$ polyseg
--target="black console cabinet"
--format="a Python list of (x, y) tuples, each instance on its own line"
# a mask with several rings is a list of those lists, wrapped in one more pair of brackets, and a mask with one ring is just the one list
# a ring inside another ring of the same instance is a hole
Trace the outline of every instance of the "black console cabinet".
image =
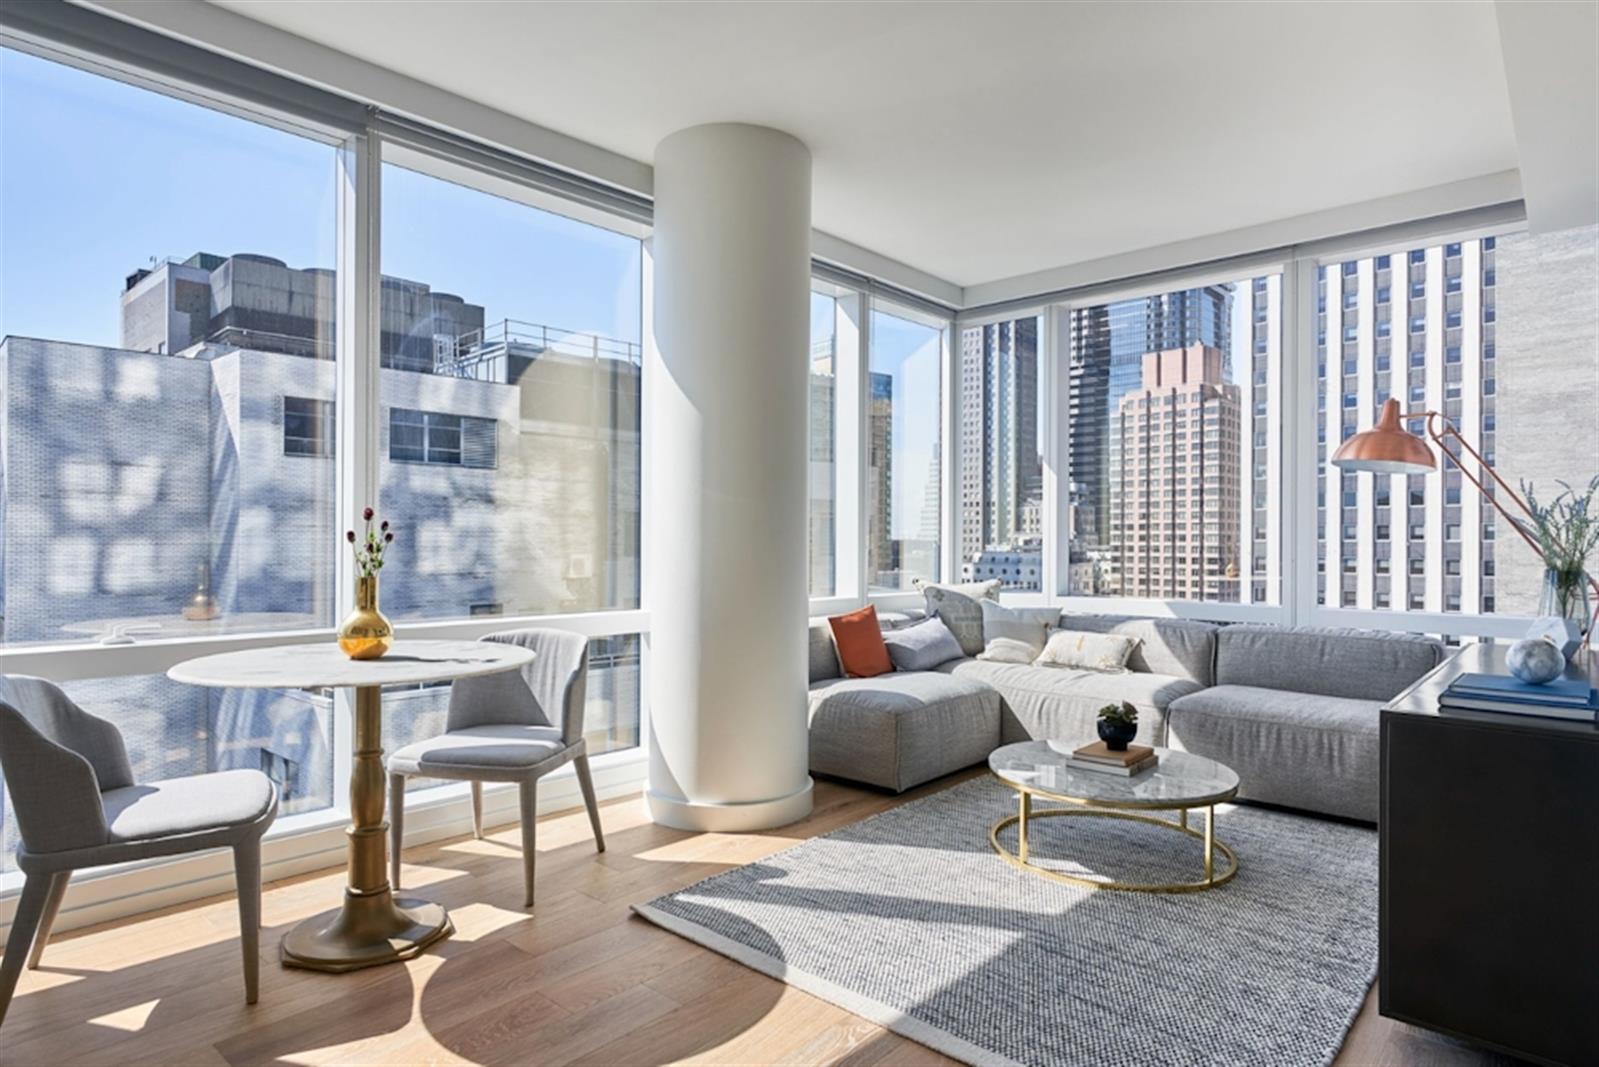
[(1451, 1034), (1535, 1061), (1574, 1065), (1599, 1064), (1599, 725), (1492, 713), (1439, 712), (1436, 695), (1460, 672), (1504, 672), (1504, 647), (1477, 645), (1466, 648), (1384, 708), (1381, 721), (1380, 910), (1379, 1002), (1382, 1015)]

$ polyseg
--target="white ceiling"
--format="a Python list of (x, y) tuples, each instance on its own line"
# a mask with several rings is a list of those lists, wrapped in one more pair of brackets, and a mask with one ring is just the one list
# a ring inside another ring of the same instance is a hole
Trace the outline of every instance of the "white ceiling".
[(555, 3), (214, 0), (225, 8), (647, 164), (661, 138), (685, 126), (740, 120), (784, 129), (808, 143), (814, 155), (815, 227), (963, 286), (1213, 234), (1517, 168), (1518, 156), (1493, 4), (1480, 3), (1156, 3), (1148, 4), (810, 3)]

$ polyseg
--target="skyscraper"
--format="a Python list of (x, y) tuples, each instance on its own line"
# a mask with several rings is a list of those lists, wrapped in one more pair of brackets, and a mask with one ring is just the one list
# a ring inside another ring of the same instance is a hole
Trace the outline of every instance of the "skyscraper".
[[(1231, 377), (1231, 313), (1234, 285), (1225, 283), (1073, 310), (1069, 359), (1070, 470), (1074, 526), (1072, 537), (1074, 563), (1103, 558), (1110, 545), (1111, 519), (1108, 500), (1114, 473), (1109, 446), (1111, 425), (1124, 395), (1141, 387), (1144, 354), (1179, 349), (1199, 343), (1222, 353), (1221, 374)], [(1113, 589), (1097, 589), (1093, 592), (1117, 592)]]
[(1236, 602), (1239, 598), (1240, 440), (1240, 389), (1226, 380), (1224, 353), (1209, 345), (1193, 344), (1183, 348), (1147, 353), (1141, 361), (1141, 388), (1121, 395), (1110, 438), (1113, 473), (1110, 494), (1112, 550), (1108, 574), (1123, 596)]
[(961, 499), (959, 555), (963, 563), (971, 562), (988, 547), (1014, 547), (1028, 534), (1026, 517), (1042, 504), (1042, 463), (1038, 442), (1038, 320), (1037, 316), (965, 329), (962, 334), (960, 443)]

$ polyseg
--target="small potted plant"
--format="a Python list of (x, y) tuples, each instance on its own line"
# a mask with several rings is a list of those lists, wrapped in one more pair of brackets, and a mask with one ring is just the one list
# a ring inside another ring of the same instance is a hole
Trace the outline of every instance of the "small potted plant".
[(1126, 751), (1130, 743), (1136, 735), (1138, 714), (1136, 709), (1130, 702), (1123, 702), (1107, 704), (1098, 711), (1097, 728), (1098, 735), (1110, 751)]

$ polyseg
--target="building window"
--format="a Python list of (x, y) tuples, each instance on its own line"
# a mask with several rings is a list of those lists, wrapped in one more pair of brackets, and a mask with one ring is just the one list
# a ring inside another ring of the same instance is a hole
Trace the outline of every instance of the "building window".
[[(327, 143), (24, 52), (0, 48), (0, 150), (6, 186), (0, 258), (0, 454), (6, 458), (0, 484), (0, 659), (15, 645), (82, 643), (86, 651), (70, 660), (69, 696), (122, 730), (137, 781), (261, 763), (283, 784), (283, 815), (319, 810), (333, 803), (330, 716), (302, 691), (197, 690), (156, 675), (103, 677), (107, 661), (95, 648), (116, 626), (138, 631), (138, 642), (180, 635), (184, 609), (197, 599), (217, 609), (193, 631), (211, 639), (258, 631), (301, 631), (333, 625), (336, 556), (333, 406), (335, 381), (336, 150)], [(15, 871), (13, 810), (0, 799), (0, 875)], [(286, 311), (276, 300), (292, 288), (297, 297)]]
[(446, 413), (393, 408), (390, 412), (390, 434), (389, 457), (392, 461), (457, 466), (480, 469), (492, 469), (497, 465), (496, 422), (492, 419)]
[[(1483, 327), (1481, 341), (1461, 333), (1463, 310), (1478, 300), (1484, 309), (1494, 306), (1492, 285), (1507, 271), (1555, 290), (1585, 285), (1594, 267), (1599, 231), (1592, 228), (1564, 233), (1457, 242), (1408, 252), (1411, 268), (1404, 282), (1413, 295), (1427, 292), (1420, 266), (1431, 261), (1443, 263), (1448, 303), (1433, 308), (1420, 301), (1409, 306), (1409, 373), (1389, 375), (1378, 365), (1319, 374), (1317, 435), (1347, 431), (1351, 412), (1338, 410), (1342, 399), (1352, 394), (1379, 397), (1389, 390), (1415, 408), (1439, 407), (1510, 484), (1553, 485), (1553, 478), (1582, 479), (1586, 473), (1550, 461), (1566, 453), (1557, 440), (1574, 434), (1593, 439), (1599, 412), (1581, 426), (1555, 429), (1542, 414), (1559, 391), (1559, 382), (1592, 376), (1591, 355), (1598, 328), (1590, 306), (1565, 308), (1562, 331), (1585, 340), (1564, 356), (1537, 341), (1538, 323), (1506, 320)], [(1407, 545), (1449, 575), (1469, 580), (1463, 559), (1481, 560), (1478, 577), (1492, 577), (1497, 566), (1490, 522), (1462, 522), (1467, 505), (1477, 503), (1476, 491), (1462, 488), (1458, 473), (1446, 473), (1408, 480), (1409, 515), (1394, 515), (1395, 533), (1408, 530)], [(1514, 599), (1501, 587), (1497, 597), (1467, 597), (1463, 611), (1486, 611), (1496, 604), (1501, 611), (1530, 615), (1536, 612), (1535, 580), (1519, 574)], [(1317, 490), (1322, 507), (1338, 504), (1364, 476), (1347, 476), (1329, 467)], [(1374, 320), (1357, 323), (1357, 340), (1378, 347), (1380, 328)], [(1363, 276), (1363, 264), (1358, 260), (1325, 264), (1321, 278), (1349, 272), (1350, 261)], [(1426, 611), (1446, 610), (1443, 590), (1424, 593)], [(1359, 409), (1358, 430), (1371, 427), (1377, 412)], [(1320, 578), (1317, 598), (1324, 603), (1338, 594)], [(1381, 542), (1377, 529), (1361, 529), (1356, 537)], [(1382, 582), (1372, 581), (1361, 597), (1374, 597)], [(1468, 554), (1460, 545), (1475, 536), (1477, 550)], [(1442, 513), (1430, 523), (1421, 518), (1435, 507)], [(1323, 543), (1339, 531), (1334, 527), (1321, 533)], [(1327, 424), (1328, 403), (1339, 421)], [(1580, 349), (1588, 354), (1586, 365), (1574, 354)], [(1332, 445), (1323, 445), (1319, 453), (1325, 461)], [(1481, 269), (1466, 269), (1464, 263), (1482, 262)], [(1501, 388), (1508, 375), (1517, 389)], [(1450, 562), (1441, 553), (1449, 544)]]
[(963, 329), (960, 334), (961, 384), (958, 438), (959, 497), (957, 523), (962, 581), (978, 581), (999, 578), (1004, 589), (1039, 592), (1043, 526), (1043, 448), (1039, 398), (1041, 317), (1030, 317)]
[[(1070, 472), (1068, 588), (1075, 595), (1251, 603), (1258, 588), (1275, 601), (1281, 585), (1275, 554), (1267, 556), (1265, 573), (1256, 572), (1254, 553), (1243, 551), (1257, 533), (1244, 524), (1257, 500), (1268, 528), (1261, 539), (1273, 544), (1279, 539), (1280, 485), (1257, 470), (1259, 453), (1280, 447), (1273, 425), (1281, 408), (1273, 357), (1252, 354), (1259, 337), (1281, 332), (1281, 276), (1267, 274), (1070, 310), (1070, 347), (1063, 364), (1070, 371)], [(1144, 406), (1156, 401), (1183, 421), (1176, 425), (1151, 421)], [(1252, 384), (1258, 369), (1267, 370), (1266, 385)]]
[(945, 326), (889, 305), (875, 304), (871, 311), (867, 403), (867, 574), (869, 591), (886, 592), (912, 589), (916, 579), (937, 580), (940, 574), (942, 485), (941, 385)]
[[(387, 438), (378, 470), (382, 511), (400, 525), (401, 545), (384, 569), (384, 611), (395, 619), (452, 619), (495, 608), (509, 616), (629, 610), (639, 604), (643, 245), (629, 224), (612, 228), (485, 192), (479, 174), (449, 160), (432, 159), (425, 174), (408, 166), (413, 157), (391, 148), (382, 168), (383, 369), (379, 373), (379, 396)], [(621, 671), (611, 715), (619, 738), (637, 733), (637, 672)], [(385, 742), (397, 747), (428, 723), (425, 718), (396, 721)], [(599, 701), (591, 673), (589, 733)]]
[(285, 455), (332, 457), (334, 450), (334, 403), (329, 400), (284, 396), (283, 451)]
[(837, 530), (837, 468), (836, 457), (839, 366), (837, 319), (840, 300), (827, 292), (813, 291), (810, 297), (811, 342), (808, 357), (808, 592), (811, 597), (832, 596), (836, 590)]

